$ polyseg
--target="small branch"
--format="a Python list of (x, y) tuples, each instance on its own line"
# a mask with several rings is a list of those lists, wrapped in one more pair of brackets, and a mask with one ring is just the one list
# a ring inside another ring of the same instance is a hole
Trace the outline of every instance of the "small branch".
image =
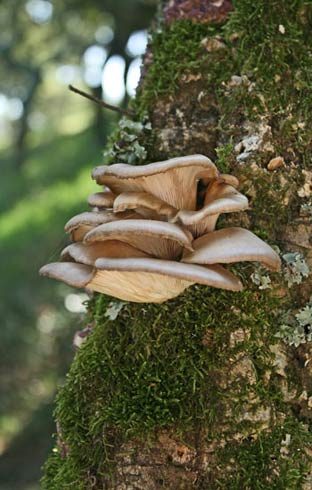
[(80, 95), (96, 103), (104, 108), (117, 112), (121, 114), (126, 115), (132, 117), (135, 115), (135, 112), (131, 110), (122, 109), (122, 108), (109, 104), (98, 98), (75, 87), (71, 85), (67, 86), (71, 91)]

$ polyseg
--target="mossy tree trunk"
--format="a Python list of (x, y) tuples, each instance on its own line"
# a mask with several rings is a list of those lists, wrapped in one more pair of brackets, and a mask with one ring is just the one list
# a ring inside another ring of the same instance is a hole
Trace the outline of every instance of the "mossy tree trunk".
[(224, 217), (221, 224), (242, 225), (278, 247), (283, 258), (283, 272), (269, 275), (254, 264), (234, 267), (246, 286), (242, 293), (233, 293), (195, 285), (179, 297), (160, 305), (125, 304), (114, 321), (106, 316), (110, 299), (98, 294), (90, 301), (88, 321), (92, 323), (91, 333), (76, 355), (65, 386), (61, 389), (57, 399), (56, 418), (60, 427), (57, 447), (46, 465), (42, 487), (47, 490), (76, 489), (253, 489), (312, 489), (310, 420), (312, 401), (312, 324), (311, 287), (306, 266), (311, 260), (312, 56), (312, 2), (304, 0), (240, 0), (232, 1), (192, 0), (185, 2), (170, 1), (153, 32), (144, 63), (143, 77), (135, 104), (138, 125), (128, 123), (115, 132), (108, 155), (111, 160), (144, 163), (183, 154), (202, 153), (213, 159), (220, 170), (236, 175), (251, 203), (249, 211)]

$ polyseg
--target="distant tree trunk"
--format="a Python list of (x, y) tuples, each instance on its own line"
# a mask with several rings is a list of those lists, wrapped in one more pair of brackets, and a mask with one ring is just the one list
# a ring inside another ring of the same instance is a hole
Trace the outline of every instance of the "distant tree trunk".
[(312, 3), (304, 1), (251, 0), (171, 0), (164, 9), (163, 18), (155, 28), (144, 62), (143, 76), (135, 105), (139, 119), (148, 113), (153, 131), (143, 130), (139, 142), (148, 151), (144, 163), (183, 154), (202, 153), (213, 159), (221, 171), (234, 174), (239, 178), (242, 190), (250, 199), (250, 210), (222, 218), (222, 224), (244, 226), (279, 247), (283, 258), (283, 272), (269, 275), (256, 265), (235, 267), (245, 286), (243, 293), (231, 293), (195, 285), (179, 297), (161, 305), (125, 305), (115, 320), (107, 319), (108, 299), (100, 295), (91, 300), (89, 311), (92, 332), (75, 357), (68, 379), (57, 400), (56, 417), (60, 427), (58, 445), (46, 465), (43, 489), (192, 489), (312, 489), (311, 436), (308, 431), (312, 404), (312, 306), (309, 302), (311, 290), (306, 264), (311, 262), (311, 221), (312, 91), (311, 87)]
[(14, 154), (13, 159), (15, 167), (18, 169), (22, 166), (26, 156), (27, 146), (26, 141), (29, 127), (28, 126), (28, 120), (33, 106), (33, 102), (36, 96), (41, 80), (41, 72), (40, 68), (20, 62), (16, 61), (12, 53), (12, 49), (14, 46), (14, 40), (11, 45), (3, 47), (1, 53), (5, 63), (9, 68), (16, 71), (17, 73), (21, 72), (25, 74), (27, 81), (25, 95), (23, 99), (23, 112), (17, 127), (14, 148)]
[(27, 146), (26, 142), (27, 136), (29, 129), (29, 118), (33, 105), (34, 100), (38, 89), (41, 82), (41, 74), (40, 69), (33, 67), (27, 67), (31, 79), (29, 85), (26, 97), (23, 102), (23, 113), (20, 119), (19, 124), (17, 131), (16, 141), (15, 148), (15, 155), (14, 159), (16, 168), (20, 168), (25, 160), (27, 150)]

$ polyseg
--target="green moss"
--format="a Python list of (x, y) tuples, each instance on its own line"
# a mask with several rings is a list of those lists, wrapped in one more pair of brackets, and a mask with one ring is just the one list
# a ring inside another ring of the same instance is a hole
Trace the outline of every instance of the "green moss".
[[(105, 313), (109, 299), (100, 294), (91, 304), (90, 313), (96, 322), (96, 327), (76, 356), (69, 374), (67, 383), (58, 395), (56, 417), (60, 424), (64, 441), (69, 447), (69, 455), (61, 460), (56, 453), (49, 462), (46, 478), (50, 485), (49, 489), (54, 488), (48, 475), (53, 473), (53, 480), (56, 489), (60, 481), (74, 489), (76, 480), (86, 481), (92, 475), (101, 478), (109, 477), (110, 464), (113, 460), (112, 447), (116, 442), (135, 436), (152, 435), (156, 429), (176, 426), (178, 431), (186, 431), (203, 422), (213, 435), (213, 429), (223, 411), (225, 405), (232, 402), (233, 415), (239, 410), (246, 393), (252, 391), (261, 398), (261, 402), (276, 400), (278, 394), (274, 385), (261, 383), (261, 376), (271, 363), (271, 355), (267, 347), (274, 339), (275, 326), (274, 311), (281, 300), (271, 298), (265, 294), (255, 300), (255, 292), (248, 290), (241, 294), (215, 290), (198, 286), (190, 289), (181, 297), (161, 305), (127, 305), (116, 321), (108, 321)], [(254, 387), (238, 378), (231, 389), (240, 391), (235, 401), (231, 402), (231, 390), (220, 386), (218, 374), (231, 356), (236, 355), (241, 351), (247, 352), (253, 360), (259, 381)], [(249, 330), (252, 325), (250, 338), (233, 347), (230, 343), (230, 332), (238, 328)], [(207, 337), (207, 329), (212, 334)], [(260, 346), (260, 339), (265, 342)]]
[[(181, 84), (185, 88), (183, 77), (189, 74), (201, 76), (201, 89), (211, 95), (211, 104), (218, 108), (220, 114), (219, 129), (224, 136), (233, 137), (241, 135), (241, 122), (246, 119), (258, 120), (260, 115), (268, 115), (274, 139), (276, 151), (285, 156), (287, 161), (294, 154), (288, 155), (290, 148), (299, 154), (301, 163), (308, 166), (312, 155), (312, 83), (312, 6), (304, 0), (296, 0), (292, 2), (281, 2), (277, 0), (260, 0), (255, 3), (248, 0), (236, 0), (228, 22), (223, 25), (209, 25), (193, 23), (189, 21), (177, 21), (154, 33), (151, 40), (153, 51), (153, 63), (149, 68), (135, 104), (138, 111), (150, 111), (161, 98), (179, 94)], [(209, 52), (201, 45), (202, 39), (223, 35), (224, 48)], [(245, 83), (230, 84), (232, 75), (246, 76)]]
[(148, 70), (144, 80), (143, 89), (139, 95), (136, 104), (139, 109), (143, 107), (148, 111), (159, 97), (174, 94), (179, 88), (181, 76), (187, 73), (196, 74), (199, 70), (205, 57), (204, 51), (200, 45), (201, 40), (207, 36), (213, 36), (220, 31), (220, 27), (204, 24), (194, 23), (185, 20), (176, 22), (153, 33), (151, 41), (153, 52), (153, 61)]
[(230, 171), (230, 161), (233, 160), (234, 154), (234, 146), (232, 142), (229, 143), (221, 146), (216, 149), (217, 159), (216, 166), (217, 164), (218, 170), (222, 173), (229, 173)]
[(270, 432), (263, 432), (258, 434), (255, 439), (229, 444), (218, 451), (218, 468), (223, 472), (221, 478), (216, 478), (213, 484), (208, 486), (212, 490), (265, 490), (269, 488), (273, 490), (292, 490), (301, 489), (306, 475), (309, 471), (311, 460), (306, 451), (311, 448), (312, 438), (304, 425), (292, 417), (288, 417), (281, 426), (277, 426)]

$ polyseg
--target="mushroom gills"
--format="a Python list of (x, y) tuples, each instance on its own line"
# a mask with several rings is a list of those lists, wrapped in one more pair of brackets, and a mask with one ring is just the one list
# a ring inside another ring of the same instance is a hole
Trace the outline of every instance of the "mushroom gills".
[(109, 240), (117, 240), (125, 242), (142, 251), (150, 255), (165, 259), (174, 259), (180, 257), (183, 249), (183, 247), (192, 251), (192, 236), (189, 232), (174, 224), (161, 221), (151, 220), (132, 220), (128, 220), (106, 223), (91, 230), (84, 238), (84, 243), (91, 243)]

